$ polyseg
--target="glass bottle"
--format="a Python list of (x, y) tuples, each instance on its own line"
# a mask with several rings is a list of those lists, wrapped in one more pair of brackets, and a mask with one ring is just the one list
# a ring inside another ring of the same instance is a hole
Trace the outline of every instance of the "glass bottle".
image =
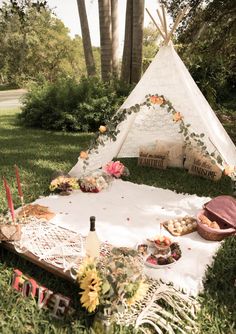
[(100, 251), (100, 241), (97, 235), (95, 228), (95, 218), (96, 217), (92, 216), (90, 218), (90, 230), (86, 239), (85, 247), (86, 253), (87, 256), (92, 257), (94, 258), (99, 257)]

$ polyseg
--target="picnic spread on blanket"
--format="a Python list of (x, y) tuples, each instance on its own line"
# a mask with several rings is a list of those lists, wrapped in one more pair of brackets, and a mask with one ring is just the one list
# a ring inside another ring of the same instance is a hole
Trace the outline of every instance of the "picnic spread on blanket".
[[(77, 190), (70, 192), (70, 196), (61, 196), (60, 193), (39, 199), (34, 203), (23, 206), (16, 215), (12, 210), (11, 198), (8, 197), (13, 223), (9, 223), (11, 218), (1, 217), (0, 232), (0, 240), (11, 242), (18, 253), (30, 252), (36, 256), (39, 261), (44, 261), (64, 271), (77, 270), (86, 256), (86, 237), (89, 231), (89, 217), (93, 215), (96, 217), (96, 231), (101, 243), (100, 252), (104, 255), (108, 247), (126, 247), (136, 250), (144, 262), (144, 271), (147, 276), (153, 279), (160, 279), (166, 283), (172, 283), (176, 288), (181, 289), (190, 295), (197, 295), (203, 288), (202, 284), (206, 267), (211, 264), (214, 255), (219, 247), (219, 243), (224, 237), (235, 233), (235, 199), (229, 196), (220, 196), (214, 199), (199, 197), (195, 195), (179, 194), (171, 191), (115, 179), (102, 191), (94, 193), (94, 188), (90, 188), (88, 192)], [(102, 172), (97, 171), (95, 176), (101, 179)], [(103, 181), (99, 180), (99, 185), (104, 185)], [(62, 182), (64, 176), (60, 176)], [(50, 184), (56, 184), (55, 180)]]
[[(9, 211), (9, 215), (0, 217), (0, 241), (5, 242), (6, 248), (14, 251), (47, 270), (57, 275), (77, 283), (81, 289), (80, 298), (81, 305), (90, 313), (96, 312), (93, 327), (97, 333), (102, 333), (101, 328), (110, 328), (115, 323), (142, 329), (148, 322), (156, 329), (164, 326), (163, 318), (173, 319), (168, 330), (184, 328), (189, 331), (195, 329), (195, 315), (198, 306), (194, 298), (203, 290), (203, 284), (206, 270), (211, 264), (222, 240), (226, 237), (235, 234), (236, 228), (235, 214), (236, 210), (236, 200), (230, 196), (219, 196), (213, 199), (180, 193), (145, 185), (140, 185), (118, 179), (123, 175), (129, 175), (128, 169), (119, 161), (111, 161), (102, 168), (77, 178), (61, 173), (51, 180), (49, 188), (53, 194), (47, 197), (41, 197), (33, 203), (25, 205), (18, 168), (16, 170), (18, 193), (21, 199), (22, 206), (15, 212), (10, 188), (5, 178), (4, 183)], [(53, 305), (52, 314), (61, 316), (57, 303), (62, 299), (69, 306), (69, 299), (45, 290), (43, 301), (38, 305)], [(22, 288), (25, 294), (28, 286), (32, 286), (32, 280), (26, 280)], [(168, 311), (159, 304), (160, 300), (168, 303), (172, 311)], [(50, 304), (50, 294), (54, 302)], [(66, 309), (63, 305), (63, 315)]]

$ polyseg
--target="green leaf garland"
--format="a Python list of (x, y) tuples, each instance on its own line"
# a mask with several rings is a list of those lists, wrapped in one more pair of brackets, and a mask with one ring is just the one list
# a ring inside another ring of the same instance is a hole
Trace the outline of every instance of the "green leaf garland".
[[(103, 134), (99, 131), (95, 133), (95, 137), (93, 138), (87, 151), (89, 154), (93, 151), (98, 154), (98, 149), (99, 145), (104, 146), (107, 139), (111, 139), (112, 141), (116, 141), (116, 137), (120, 131), (117, 126), (122, 122), (127, 119), (127, 116), (140, 111), (141, 107), (145, 106), (149, 109), (155, 107), (153, 106), (158, 105), (162, 108), (166, 108), (167, 112), (173, 115), (173, 122), (178, 123), (179, 125), (179, 132), (183, 134), (185, 145), (187, 147), (192, 148), (192, 142), (194, 141), (199, 149), (200, 149), (203, 156), (209, 157), (213, 163), (217, 163), (223, 166), (223, 159), (216, 150), (213, 152), (208, 152), (204, 142), (201, 139), (205, 138), (205, 133), (196, 134), (195, 132), (191, 132), (191, 124), (185, 124), (183, 117), (180, 113), (176, 111), (171, 102), (162, 95), (154, 94), (149, 94), (145, 96), (145, 101), (142, 103), (134, 105), (128, 108), (120, 109), (111, 119), (106, 125), (106, 130)], [(84, 160), (84, 171), (88, 163), (89, 157)]]

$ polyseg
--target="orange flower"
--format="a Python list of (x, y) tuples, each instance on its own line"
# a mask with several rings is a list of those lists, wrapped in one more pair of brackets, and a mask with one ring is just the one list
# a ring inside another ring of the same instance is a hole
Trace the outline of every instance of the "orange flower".
[(224, 174), (228, 176), (234, 173), (235, 169), (235, 167), (233, 166), (226, 165), (224, 170)]
[(161, 105), (164, 103), (164, 99), (162, 97), (153, 95), (153, 96), (150, 97), (150, 102), (154, 104)]
[(99, 128), (99, 130), (101, 133), (105, 133), (107, 130), (106, 126), (101, 125)]
[(173, 121), (177, 122), (183, 119), (183, 116), (179, 113), (181, 112), (177, 112), (175, 113), (174, 113), (173, 117)]
[(88, 157), (88, 152), (86, 151), (81, 151), (80, 154), (80, 158), (83, 159), (87, 159)]

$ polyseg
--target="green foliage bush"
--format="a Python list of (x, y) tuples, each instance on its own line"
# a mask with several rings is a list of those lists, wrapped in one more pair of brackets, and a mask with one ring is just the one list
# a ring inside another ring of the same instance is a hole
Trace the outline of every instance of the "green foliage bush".
[(101, 124), (106, 124), (106, 121), (115, 113), (130, 91), (130, 87), (119, 82), (103, 83), (97, 78), (82, 78), (79, 83), (72, 79), (60, 79), (53, 83), (45, 83), (41, 86), (32, 86), (31, 90), (27, 93), (23, 102), (22, 112), (19, 116), (21, 123), (28, 127), (35, 127), (49, 130), (78, 131), (86, 132), (87, 131), (96, 131)]
[(173, 18), (176, 18), (181, 7), (184, 7), (187, 2), (190, 7), (188, 13), (182, 21), (177, 31), (178, 49), (181, 58), (187, 66), (191, 74), (201, 90), (215, 110), (219, 104), (231, 102), (231, 107), (235, 109), (236, 63), (236, 14), (236, 2), (231, 0), (226, 0), (222, 1), (216, 0), (192, 0), (188, 1), (182, 0), (161, 0), (160, 2), (166, 5), (169, 12)]
[(219, 55), (214, 55), (214, 59), (209, 56), (207, 51), (208, 50), (204, 48), (203, 43), (197, 42), (194, 46), (194, 52), (193, 47), (189, 46), (183, 46), (184, 52), (182, 50), (182, 58), (187, 66), (191, 74), (201, 91), (213, 108), (217, 107), (218, 103), (220, 103), (222, 98), (226, 95), (225, 91), (225, 87), (227, 84), (228, 74), (223, 57)]

